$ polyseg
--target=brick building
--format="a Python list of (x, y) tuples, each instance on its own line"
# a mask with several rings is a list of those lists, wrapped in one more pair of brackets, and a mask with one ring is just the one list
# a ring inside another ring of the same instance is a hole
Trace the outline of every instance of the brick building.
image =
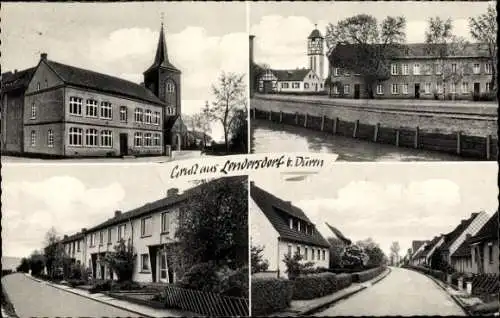
[(179, 148), (185, 138), (172, 129), (181, 114), (180, 78), (181, 72), (169, 61), (164, 33), (162, 25), (154, 62), (144, 73), (144, 84), (139, 85), (119, 78), (56, 62), (49, 59), (46, 53), (42, 53), (37, 66), (20, 72), (9, 72), (2, 74), (2, 152), (69, 157), (90, 156), (157, 155), (167, 154), (169, 148)]
[[(491, 91), (492, 67), (487, 46), (479, 43), (466, 44), (457, 54), (451, 54), (442, 59), (431, 53), (429, 45), (421, 43), (417, 44), (407, 44), (397, 49), (395, 56), (386, 67), (389, 78), (374, 84), (372, 97), (383, 99), (391, 98), (408, 99), (466, 99), (473, 99), (474, 95), (478, 96)], [(369, 94), (362, 77), (351, 70), (339, 67), (335, 62), (333, 56), (357, 56), (358, 46), (348, 44), (346, 45), (338, 45), (329, 51), (329, 70), (331, 86), (331, 93), (332, 97), (357, 98), (368, 98)]]

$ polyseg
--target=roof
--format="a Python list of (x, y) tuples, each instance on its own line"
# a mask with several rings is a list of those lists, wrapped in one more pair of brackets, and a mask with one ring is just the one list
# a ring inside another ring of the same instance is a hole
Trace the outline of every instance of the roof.
[(428, 256), (429, 251), (431, 250), (438, 244), (442, 237), (442, 235), (434, 237), (434, 238), (426, 245), (422, 251), (423, 256)]
[(74, 234), (62, 239), (61, 242), (63, 243), (72, 242), (72, 241), (84, 238), (85, 234), (81, 232)]
[[(436, 57), (433, 53), (440, 46), (424, 43), (412, 43), (408, 44), (395, 45), (392, 47), (395, 51), (396, 58), (428, 57)], [(487, 44), (479, 43), (469, 43), (464, 46), (463, 50), (454, 54), (450, 54), (450, 56), (473, 57), (487, 57), (489, 56)], [(352, 56), (356, 56), (356, 52), (363, 46), (359, 44), (340, 44), (330, 49), (327, 55), (329, 57), (334, 53), (337, 55), (349, 57)], [(380, 44), (365, 45), (364, 47), (372, 47), (381, 46)]]
[(447, 251), (450, 247), (456, 240), (469, 226), (479, 214), (480, 213), (472, 213), (470, 218), (466, 220), (462, 220), (461, 222), (455, 229), (444, 236), (444, 243), (439, 247), (443, 251)]
[(349, 245), (352, 243), (352, 240), (351, 240), (344, 236), (342, 232), (341, 232), (336, 228), (327, 223), (326, 222), (327, 227), (336, 235), (338, 239), (340, 239), (344, 244)]
[(306, 69), (302, 68), (304, 69), (283, 70), (271, 70), (276, 77), (277, 77), (278, 81), (303, 81), (306, 76), (311, 70), (312, 69)]
[[(280, 238), (296, 242), (323, 247), (328, 247), (330, 246), (326, 239), (321, 235), (314, 225), (300, 208), (294, 206), (289, 202), (280, 199), (257, 186), (252, 181), (251, 188), (251, 197), (257, 205), (263, 212), (267, 218), (279, 234)], [(290, 217), (294, 217), (303, 221), (312, 226), (312, 234), (308, 234), (298, 231), (290, 229), (288, 221)]]
[(65, 83), (81, 87), (89, 88), (104, 92), (109, 92), (156, 104), (163, 105), (165, 104), (149, 90), (145, 87), (135, 83), (122, 79), (108, 75), (56, 62), (55, 61), (45, 60), (47, 64)]
[(429, 242), (428, 240), (413, 240), (412, 243), (412, 249), (414, 252), (418, 250), (422, 245)]
[(310, 34), (308, 37), (309, 39), (318, 38), (323, 38), (323, 37), (320, 32), (316, 27)]
[(164, 32), (163, 24), (162, 24), (159, 37), (157, 49), (155, 57), (153, 64), (143, 73), (146, 73), (157, 68), (162, 67), (172, 70), (176, 72), (180, 73), (180, 70), (179, 70), (173, 65), (169, 62), (168, 55), (167, 47), (165, 39)]
[(452, 257), (467, 257), (471, 256), (470, 239), (471, 238), (464, 240), (464, 241), (459, 247), (451, 256)]
[(33, 67), (21, 71), (13, 72), (15, 73), (10, 72), (2, 73), (1, 77), (2, 93), (15, 90), (21, 88), (25, 90), (27, 87), (37, 67)]
[(488, 239), (494, 238), (498, 240), (499, 224), (499, 214), (498, 210), (495, 214), (490, 217), (490, 218), (476, 234), (470, 239), (470, 243), (474, 243), (482, 241)]

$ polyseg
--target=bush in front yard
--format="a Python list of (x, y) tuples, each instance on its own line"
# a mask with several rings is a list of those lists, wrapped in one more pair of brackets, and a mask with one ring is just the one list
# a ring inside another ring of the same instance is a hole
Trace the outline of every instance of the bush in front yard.
[(138, 290), (144, 288), (139, 283), (132, 281), (126, 281), (122, 282), (112, 282), (111, 286), (111, 290), (117, 291), (121, 291)]
[(352, 284), (352, 275), (350, 274), (345, 273), (343, 274), (337, 274), (336, 277), (336, 290), (340, 290), (349, 286)]
[(70, 287), (74, 287), (78, 286), (85, 285), (85, 280), (79, 279), (68, 279), (67, 282)]
[(106, 280), (104, 281), (99, 281), (94, 284), (89, 290), (90, 293), (98, 293), (104, 291), (110, 291), (111, 289), (112, 282), (110, 280)]
[(212, 262), (206, 262), (197, 264), (188, 269), (181, 280), (177, 284), (178, 287), (189, 289), (199, 290), (211, 292), (219, 283), (219, 279), (217, 273), (217, 269), (216, 265)]
[(289, 307), (292, 299), (293, 289), (293, 281), (276, 278), (252, 278), (252, 286), (251, 290), (252, 294), (252, 316), (261, 316), (271, 314), (271, 313), (281, 311)]
[(356, 282), (364, 282), (370, 280), (374, 278), (383, 272), (386, 269), (383, 267), (378, 267), (376, 268), (375, 268), (360, 272), (351, 274), (353, 275), (353, 280)]
[(293, 300), (303, 300), (316, 298), (324, 296), (332, 293), (336, 291), (337, 289), (336, 275), (331, 273), (321, 273), (317, 274), (314, 274), (296, 277), (294, 281), (294, 287)]

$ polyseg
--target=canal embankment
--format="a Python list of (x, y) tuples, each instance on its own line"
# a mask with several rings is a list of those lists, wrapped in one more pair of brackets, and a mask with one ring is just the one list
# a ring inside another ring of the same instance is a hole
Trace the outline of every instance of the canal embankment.
[(283, 124), (298, 126), (313, 130), (327, 132), (333, 134), (377, 143), (394, 145), (400, 147), (428, 150), (458, 155), (464, 157), (485, 160), (497, 160), (497, 126), (498, 110), (496, 104), (485, 103), (445, 101), (359, 100), (331, 99), (321, 96), (256, 95), (251, 100), (251, 115), (253, 119), (261, 119)]

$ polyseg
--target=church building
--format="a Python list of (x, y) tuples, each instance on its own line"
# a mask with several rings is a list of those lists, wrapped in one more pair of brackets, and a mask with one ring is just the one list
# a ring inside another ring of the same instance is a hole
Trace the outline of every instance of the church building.
[(179, 149), (184, 138), (172, 128), (181, 115), (181, 71), (170, 62), (162, 23), (155, 57), (151, 66), (143, 73), (144, 84), (138, 84), (116, 77), (60, 63), (49, 59), (46, 53), (41, 54), (39, 63), (34, 67), (26, 70), (2, 73), (1, 105), (2, 109), (2, 153), (39, 156), (74, 157), (87, 157), (139, 155), (168, 155), (171, 150)]

